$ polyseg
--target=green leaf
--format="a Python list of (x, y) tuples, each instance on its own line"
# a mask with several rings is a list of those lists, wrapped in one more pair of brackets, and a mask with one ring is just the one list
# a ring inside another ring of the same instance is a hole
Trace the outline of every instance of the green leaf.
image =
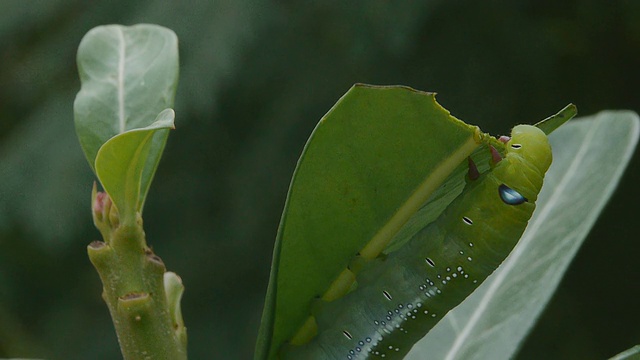
[(159, 114), (155, 122), (145, 128), (132, 130), (116, 136), (106, 142), (100, 149), (96, 158), (96, 173), (104, 188), (115, 204), (119, 212), (121, 221), (129, 223), (135, 222), (136, 213), (141, 213), (147, 193), (168, 136), (168, 129), (173, 128), (175, 112), (169, 108)]
[(89, 31), (81, 41), (78, 51), (78, 67), (82, 85), (74, 104), (74, 110), (76, 131), (86, 157), (103, 187), (113, 200), (125, 222), (135, 218), (135, 213), (142, 211), (146, 195), (166, 142), (168, 129), (173, 127), (174, 114), (172, 109), (178, 77), (178, 60), (177, 37), (171, 30), (155, 25), (142, 24), (129, 27), (117, 25), (100, 26)]
[(492, 275), (467, 299), (444, 318), (424, 339), (417, 343), (406, 358), (413, 359), (435, 358), (440, 359), (503, 359), (511, 358), (549, 300), (578, 249), (616, 187), (637, 145), (640, 121), (635, 113), (624, 111), (617, 112), (607, 111), (594, 116), (573, 121), (554, 132), (550, 137), (554, 153), (554, 161), (545, 179), (545, 184), (539, 197), (536, 211), (524, 235), (512, 253), (496, 272)]
[(623, 352), (618, 354), (611, 358), (609, 359), (612, 360), (635, 360), (640, 359), (640, 345), (637, 345)]
[(305, 147), (293, 177), (276, 241), (271, 278), (265, 305), (256, 354), (257, 359), (273, 358), (281, 344), (292, 337), (310, 314), (310, 305), (313, 298), (323, 295), (339, 274), (346, 268), (357, 253), (368, 259), (373, 258), (388, 246), (397, 232), (424, 204), (427, 199), (486, 137), (476, 128), (454, 118), (435, 101), (435, 94), (416, 91), (405, 87), (379, 87), (356, 85), (344, 95), (319, 123)]
[(82, 85), (74, 103), (74, 111), (76, 130), (80, 142), (91, 167), (95, 170), (95, 158), (100, 147), (109, 139), (128, 130), (149, 126), (160, 112), (173, 106), (175, 91), (178, 79), (178, 60), (177, 37), (173, 31), (156, 25), (141, 24), (129, 27), (114, 25), (96, 27), (86, 34), (79, 45), (77, 59), (79, 73)]

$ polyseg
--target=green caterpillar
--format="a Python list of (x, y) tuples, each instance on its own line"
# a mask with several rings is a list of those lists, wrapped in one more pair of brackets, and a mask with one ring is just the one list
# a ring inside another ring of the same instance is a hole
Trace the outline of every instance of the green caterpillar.
[(543, 183), (544, 176), (552, 161), (551, 149), (544, 132), (534, 126), (518, 125), (512, 131), (511, 138), (500, 138), (507, 144), (504, 159), (493, 148), (493, 168), (480, 176), (470, 159), (468, 181), (465, 189), (436, 220), (420, 231), (400, 249), (382, 258), (370, 262), (357, 275), (357, 288), (341, 298), (331, 302), (321, 302), (314, 313), (318, 334), (309, 342), (300, 346), (287, 345), (280, 355), (286, 359), (369, 359), (373, 358), (400, 359), (448, 312), (470, 295), (505, 259), (519, 240), (534, 210), (537, 197)]

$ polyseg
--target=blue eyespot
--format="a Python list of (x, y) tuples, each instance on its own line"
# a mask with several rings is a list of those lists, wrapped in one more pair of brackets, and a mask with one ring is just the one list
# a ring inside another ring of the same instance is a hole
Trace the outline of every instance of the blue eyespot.
[(498, 189), (500, 197), (505, 204), (510, 205), (519, 205), (523, 203), (529, 201), (525, 197), (515, 190), (508, 187), (507, 185), (501, 184)]

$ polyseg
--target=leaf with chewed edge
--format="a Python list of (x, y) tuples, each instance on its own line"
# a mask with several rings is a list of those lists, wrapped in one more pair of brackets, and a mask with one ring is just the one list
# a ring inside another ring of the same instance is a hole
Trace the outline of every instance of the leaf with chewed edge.
[(318, 124), (306, 145), (292, 179), (275, 246), (271, 277), (256, 352), (255, 359), (270, 359), (275, 357), (281, 345), (291, 338), (310, 315), (311, 301), (330, 289), (340, 285), (333, 282), (358, 253), (367, 258), (375, 257), (388, 246), (396, 234), (423, 206), (426, 200), (448, 177), (487, 138), (474, 126), (468, 125), (454, 118), (434, 100), (436, 95), (398, 86), (381, 87), (356, 85), (346, 93)]

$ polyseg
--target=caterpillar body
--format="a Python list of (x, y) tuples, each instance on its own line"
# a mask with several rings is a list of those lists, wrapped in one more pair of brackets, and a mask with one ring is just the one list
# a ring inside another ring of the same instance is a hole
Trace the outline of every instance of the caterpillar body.
[(357, 287), (342, 298), (329, 302), (321, 302), (313, 314), (317, 325), (317, 335), (309, 342), (300, 346), (286, 345), (280, 355), (285, 359), (402, 359), (416, 342), (422, 338), (445, 314), (459, 304), (479, 286), (505, 259), (519, 240), (535, 208), (535, 202), (552, 159), (551, 149), (544, 132), (534, 126), (518, 125), (513, 130), (503, 158), (494, 159), (492, 169), (481, 175), (470, 176), (464, 191), (450, 204), (436, 220), (417, 233), (401, 248), (385, 257), (371, 261), (357, 275)]

